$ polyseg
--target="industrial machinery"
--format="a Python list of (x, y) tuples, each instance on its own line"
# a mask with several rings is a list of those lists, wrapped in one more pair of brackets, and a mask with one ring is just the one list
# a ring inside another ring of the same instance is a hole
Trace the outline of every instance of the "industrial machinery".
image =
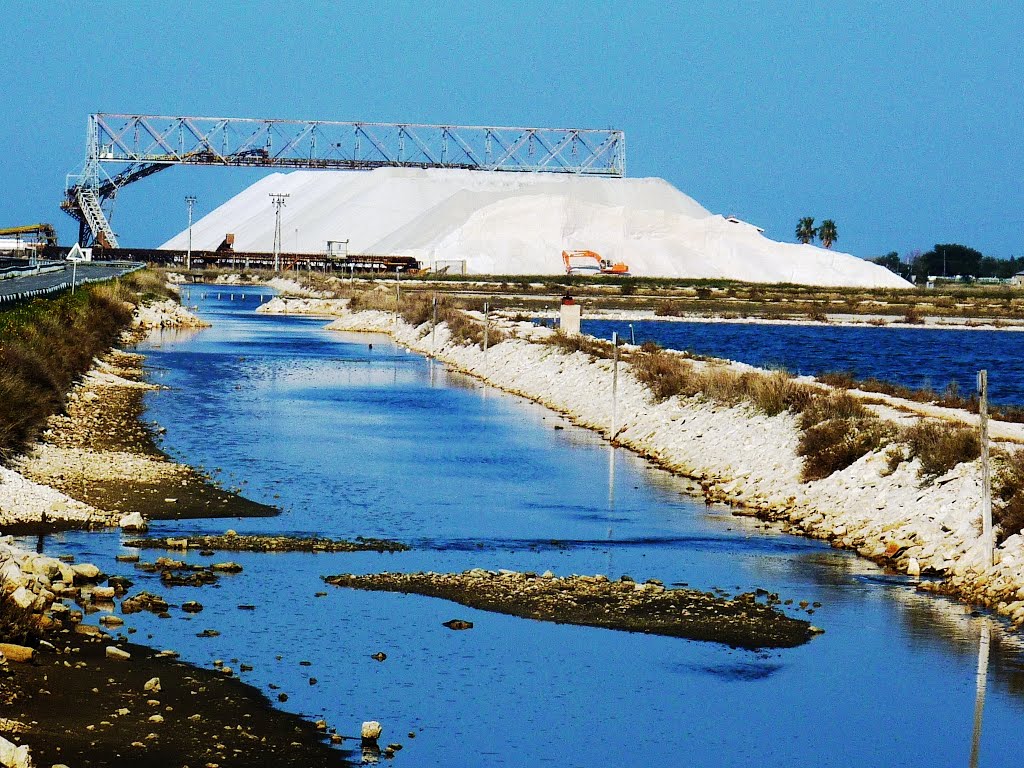
[(562, 256), (567, 275), (605, 275), (630, 276), (628, 265), (622, 262), (613, 262), (607, 259), (602, 259), (598, 253), (588, 250), (577, 250), (567, 251), (563, 250)]
[(7, 238), (14, 237), (22, 239), (26, 244), (37, 243), (41, 245), (54, 246), (58, 244), (57, 235), (53, 226), (47, 223), (34, 224), (0, 229), (0, 238)]
[[(118, 248), (117, 237), (110, 224), (110, 212), (118, 189), (174, 165), (327, 170), (370, 170), (383, 167), (448, 168), (495, 171), (546, 172), (615, 177), (625, 176), (625, 136), (621, 130), (603, 129), (499, 127), (207, 117), (116, 114), (97, 113), (89, 116), (85, 160), (81, 174), (68, 177), (62, 209), (79, 221), (79, 243)], [(110, 165), (128, 166), (112, 176), (105, 169)]]

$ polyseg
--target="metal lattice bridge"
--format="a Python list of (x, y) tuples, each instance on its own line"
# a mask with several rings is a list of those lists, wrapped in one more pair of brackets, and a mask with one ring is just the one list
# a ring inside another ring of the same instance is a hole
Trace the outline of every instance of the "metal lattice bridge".
[[(195, 117), (111, 114), (100, 113), (89, 115), (86, 159), (82, 175), (70, 176), (61, 208), (79, 221), (79, 242), (115, 248), (119, 246), (108, 215), (118, 189), (174, 165), (340, 170), (368, 170), (384, 167), (445, 168), (522, 172), (546, 172), (619, 177), (625, 175), (625, 137), (622, 131), (610, 129), (530, 128)], [(112, 164), (122, 168), (112, 175), (105, 169)]]

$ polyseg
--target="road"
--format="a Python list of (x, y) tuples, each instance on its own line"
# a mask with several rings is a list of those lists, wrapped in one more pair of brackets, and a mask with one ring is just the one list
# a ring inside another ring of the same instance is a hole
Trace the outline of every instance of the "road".
[[(71, 265), (67, 265), (63, 270), (41, 274), (0, 280), (0, 303), (38, 295), (53, 293), (70, 287), (73, 273)], [(106, 263), (90, 263), (80, 262), (74, 272), (75, 284), (79, 285), (114, 278), (135, 270), (142, 265), (135, 263), (126, 262)]]

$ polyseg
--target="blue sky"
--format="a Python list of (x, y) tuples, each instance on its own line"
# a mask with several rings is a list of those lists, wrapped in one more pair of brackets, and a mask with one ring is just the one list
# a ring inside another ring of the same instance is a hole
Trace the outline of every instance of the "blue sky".
[[(774, 239), (791, 240), (799, 216), (835, 219), (839, 233), (837, 248), (863, 256), (930, 248), (935, 242), (961, 242), (994, 256), (1022, 255), (1024, 153), (1023, 4), (945, 2), (587, 2), (263, 2), (8, 2), (0, 35), (6, 118), (0, 125), (0, 177), (7, 194), (0, 226), (51, 220), (68, 243), (77, 231), (58, 206), (66, 176), (83, 162), (87, 114), (98, 111), (194, 115), (622, 128), (627, 134), (629, 176), (661, 176), (714, 212), (736, 214), (765, 228)], [(259, 177), (251, 171), (177, 167), (126, 188), (118, 200), (114, 223), (124, 245), (154, 246), (186, 226), (184, 195), (197, 195), (197, 216), (207, 212)]]

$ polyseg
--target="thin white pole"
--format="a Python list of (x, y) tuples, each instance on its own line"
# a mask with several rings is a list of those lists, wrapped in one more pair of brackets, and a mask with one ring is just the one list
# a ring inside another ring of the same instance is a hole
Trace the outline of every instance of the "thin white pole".
[(192, 246), (192, 234), (193, 212), (193, 207), (196, 201), (196, 197), (192, 195), (186, 196), (186, 201), (188, 213), (188, 244), (186, 262), (186, 270), (191, 271)]
[(489, 344), (489, 303), (485, 301), (484, 306), (484, 321), (485, 319), (484, 330), (483, 346), (485, 371), (488, 369), (488, 353), (487, 355)]
[(72, 276), (72, 280), (71, 293), (74, 294), (75, 292), (76, 280), (77, 264), (77, 260), (72, 261), (72, 269), (73, 273)]
[(432, 314), (431, 337), (431, 357), (433, 358), (436, 353), (436, 345), (435, 341), (436, 337), (437, 313), (437, 297), (435, 292), (432, 298)]
[(610, 428), (610, 441), (614, 444), (616, 435), (617, 421), (617, 392), (618, 370), (618, 336), (617, 332), (612, 332), (613, 354), (612, 400), (611, 430)]
[(983, 491), (982, 510), (982, 533), (985, 550), (986, 567), (994, 565), (994, 545), (992, 515), (991, 484), (991, 473), (989, 457), (988, 410), (988, 395), (987, 370), (983, 369), (978, 372), (979, 416)]

